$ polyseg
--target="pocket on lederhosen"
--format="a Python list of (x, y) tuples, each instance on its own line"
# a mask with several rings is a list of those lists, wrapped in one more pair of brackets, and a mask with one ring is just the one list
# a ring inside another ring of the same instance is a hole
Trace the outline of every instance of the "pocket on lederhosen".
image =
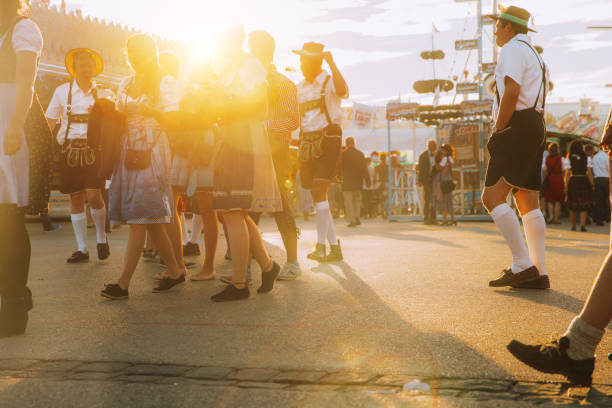
[(323, 145), (325, 138), (325, 131), (318, 131), (316, 132), (306, 132), (301, 134), (299, 146), (299, 155), (300, 161), (305, 162), (309, 162), (315, 159), (320, 158), (323, 154)]

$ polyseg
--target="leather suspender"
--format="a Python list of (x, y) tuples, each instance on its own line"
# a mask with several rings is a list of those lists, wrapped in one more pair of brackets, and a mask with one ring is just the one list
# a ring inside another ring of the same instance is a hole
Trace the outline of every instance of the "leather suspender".
[(326, 100), (325, 99), (327, 86), (331, 77), (332, 76), (327, 76), (322, 86), (321, 93), (321, 110), (324, 114), (328, 123), (328, 126), (332, 125), (332, 123), (327, 106)]
[(71, 79), (69, 87), (67, 102), (66, 108), (67, 114), (67, 125), (65, 134), (64, 147), (65, 147), (69, 144), (68, 138), (69, 132), (72, 122), (72, 93), (74, 81), (74, 79)]

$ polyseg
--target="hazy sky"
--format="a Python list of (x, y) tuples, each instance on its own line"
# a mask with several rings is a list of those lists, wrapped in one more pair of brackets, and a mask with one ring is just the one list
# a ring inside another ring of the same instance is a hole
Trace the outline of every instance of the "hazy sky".
[[(476, 38), (476, 2), (458, 3), (451, 0), (220, 0), (79, 0), (74, 2), (85, 14), (112, 20), (172, 39), (197, 40), (205, 44), (210, 42), (216, 32), (231, 23), (242, 22), (247, 30), (266, 29), (277, 38), (277, 65), (281, 68), (298, 68), (298, 58), (289, 51), (300, 46), (304, 41), (315, 40), (324, 42), (333, 52), (337, 62), (349, 82), (352, 99), (359, 102), (381, 104), (401, 93), (402, 99), (431, 100), (431, 96), (419, 99), (412, 89), (413, 81), (432, 78), (432, 63), (419, 59), (420, 52), (431, 48), (431, 28), (433, 23), (441, 33), (435, 35), (435, 46), (446, 53), (446, 60), (437, 63), (437, 77), (446, 78), (462, 74), (465, 65), (471, 78), (476, 72), (476, 51), (472, 53), (466, 66), (468, 51), (455, 53), (454, 40)], [(554, 86), (552, 101), (574, 101), (585, 95), (603, 102), (612, 102), (612, 88), (605, 88), (605, 83), (612, 83), (612, 30), (586, 30), (588, 25), (612, 25), (612, 0), (517, 0), (503, 3), (524, 7), (532, 13), (537, 33), (532, 35), (534, 42), (544, 48), (544, 57), (549, 67)], [(492, 59), (491, 28), (483, 33), (486, 46), (485, 62)], [(492, 0), (483, 0), (483, 11), (492, 12)], [(300, 75), (290, 74), (296, 81)]]

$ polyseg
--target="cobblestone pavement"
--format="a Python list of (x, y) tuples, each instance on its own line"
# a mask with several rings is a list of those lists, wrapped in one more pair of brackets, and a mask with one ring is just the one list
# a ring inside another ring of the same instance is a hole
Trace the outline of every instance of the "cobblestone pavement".
[(218, 387), (233, 387), (243, 389), (260, 389), (274, 391), (351, 393), (369, 395), (396, 395), (406, 402), (421, 397), (428, 397), (434, 400), (451, 400), (455, 403), (516, 403), (528, 405), (595, 406), (612, 407), (612, 385), (596, 384), (591, 389), (572, 387), (567, 383), (516, 381), (497, 379), (449, 378), (422, 378), (417, 380), (429, 386), (429, 390), (416, 389), (404, 390), (404, 385), (414, 380), (416, 376), (348, 371), (326, 372), (322, 371), (280, 370), (257, 368), (224, 367), (122, 362), (65, 360), (61, 361), (40, 360), (0, 359), (0, 382), (31, 381), (73, 382), (74, 386), (79, 387), (75, 381), (181, 386)]

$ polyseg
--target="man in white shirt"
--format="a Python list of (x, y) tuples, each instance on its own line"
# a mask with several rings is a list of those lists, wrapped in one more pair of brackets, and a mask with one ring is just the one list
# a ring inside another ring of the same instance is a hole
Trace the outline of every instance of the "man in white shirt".
[(594, 154), (595, 147), (591, 145), (587, 145), (585, 148), (586, 155), (592, 158), (592, 168), (594, 180), (594, 185), (596, 204), (593, 210), (593, 221), (600, 226), (604, 225), (604, 222), (610, 222), (610, 203), (609, 199), (610, 195), (609, 178), (610, 174), (608, 154), (601, 150)]
[[(321, 262), (335, 262), (343, 259), (339, 242), (336, 236), (332, 215), (329, 207), (328, 194), (330, 184), (336, 179), (338, 162), (342, 143), (342, 120), (341, 99), (348, 97), (348, 87), (329, 51), (325, 52), (323, 44), (311, 42), (304, 44), (302, 50), (293, 50), (300, 56), (301, 70), (305, 79), (298, 84), (298, 97), (301, 119), (300, 143), (301, 181), (303, 186), (310, 190), (316, 210), (317, 242), (315, 250), (306, 257)], [(331, 70), (331, 75), (322, 69), (324, 59)], [(330, 244), (330, 253), (326, 254), (326, 239)]]
[(78, 48), (70, 51), (66, 57), (66, 67), (71, 76), (70, 82), (61, 85), (56, 89), (45, 114), (50, 128), (54, 128), (60, 119), (61, 124), (57, 137), (62, 153), (61, 171), (62, 179), (61, 192), (71, 196), (71, 219), (77, 243), (77, 250), (67, 259), (68, 263), (89, 262), (87, 242), (87, 219), (85, 209), (85, 202), (89, 204), (96, 229), (98, 259), (103, 260), (110, 256), (105, 227), (106, 219), (106, 209), (102, 194), (105, 181), (99, 174), (100, 157), (98, 152), (88, 145), (87, 138), (89, 114), (97, 99), (112, 97), (109, 92), (98, 88), (93, 79), (103, 71), (103, 64), (101, 56), (93, 50)]
[[(512, 266), (503, 270), (499, 278), (488, 283), (490, 287), (506, 286), (545, 289), (551, 287), (545, 269), (545, 220), (539, 206), (539, 194), (541, 183), (541, 171), (543, 152), (545, 148), (545, 125), (543, 116), (548, 82), (546, 65), (527, 36), (530, 13), (518, 7), (511, 6), (503, 9), (500, 15), (490, 16), (496, 20), (495, 33), (497, 45), (501, 47), (496, 70), (496, 99), (494, 103), (494, 130), (487, 146), (491, 157), (489, 162), (482, 199), (484, 205), (488, 210), (511, 250), (513, 259)], [(513, 192), (523, 220), (527, 244), (523, 240), (519, 221), (514, 212), (507, 203), (509, 192)]]

